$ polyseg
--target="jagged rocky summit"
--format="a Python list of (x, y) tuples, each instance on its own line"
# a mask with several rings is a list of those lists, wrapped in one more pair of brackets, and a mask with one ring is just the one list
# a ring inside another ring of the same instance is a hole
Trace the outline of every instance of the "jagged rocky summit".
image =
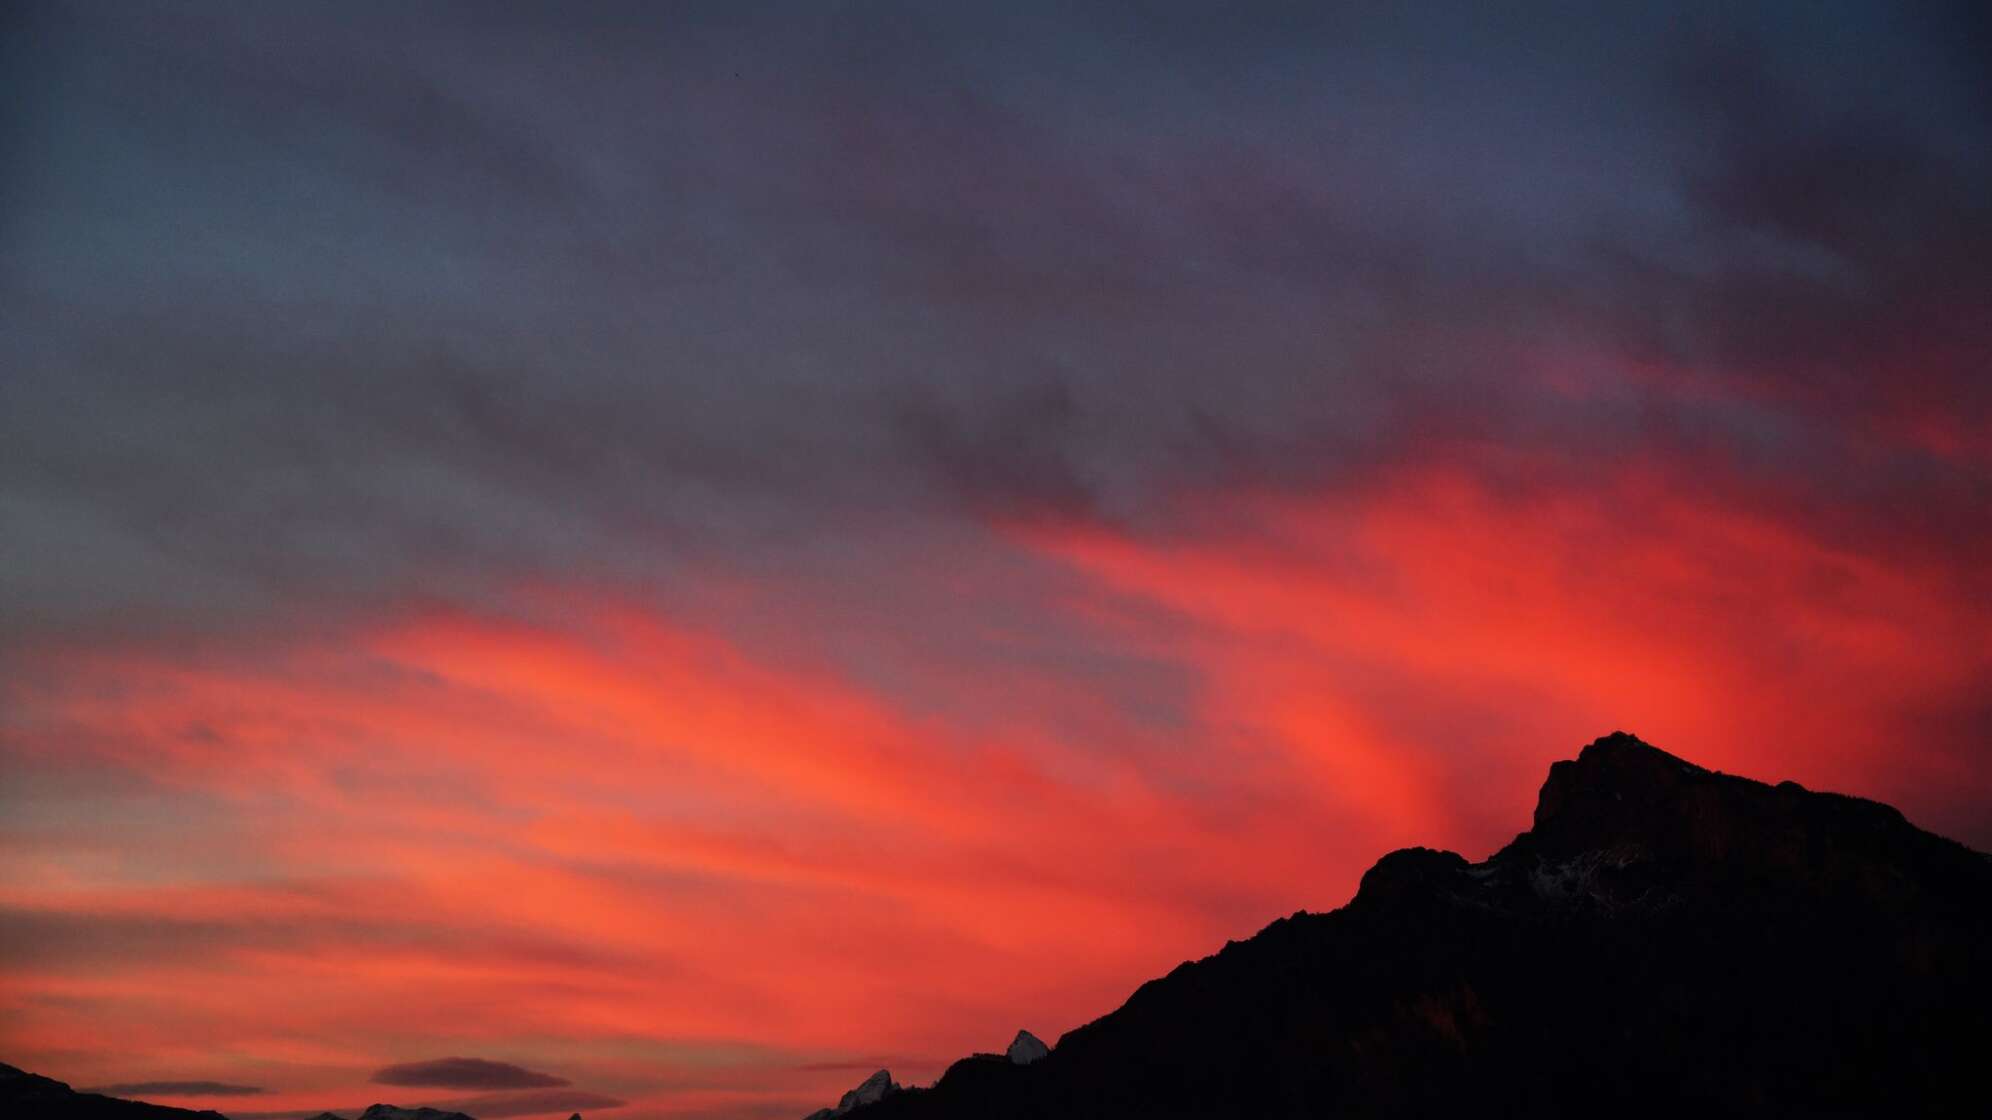
[(1550, 767), (1529, 831), (1480, 864), (1453, 853), (1414, 848), (1387, 854), (1364, 877), (1355, 899), (1332, 914), (1299, 913), (1141, 987), (1121, 1008), (1064, 1036), (1047, 1055), (1026, 1065), (983, 1054), (954, 1063), (932, 1088), (901, 1091), (857, 1109), (853, 1120), (1066, 1120), (1449, 1116), (1981, 1116), (1987, 1055), (1992, 1052), (1992, 858), (1916, 828), (1885, 804), (1710, 772), (1619, 732)]
[[(804, 1120), (831, 1120), (845, 1115), (860, 1106), (872, 1104), (903, 1091), (903, 1087), (892, 1081), (889, 1071), (882, 1069), (873, 1074), (855, 1089), (845, 1093), (836, 1108), (821, 1109), (808, 1115)], [(1007, 1064), (1021, 1066), (1036, 1062), (1049, 1055), (1050, 1050), (1041, 1040), (1027, 1030), (1019, 1030), (1004, 1054), (977, 1053), (958, 1065), (970, 1062)]]
[(861, 1106), (873, 1104), (901, 1091), (902, 1087), (892, 1080), (889, 1070), (879, 1069), (855, 1088), (844, 1093), (837, 1106), (818, 1110), (804, 1120), (829, 1120), (833, 1117), (841, 1117)]
[(424, 1107), (411, 1109), (378, 1103), (368, 1106), (358, 1120), (475, 1120), (467, 1114)]
[(1005, 1055), (1010, 1062), (1017, 1065), (1028, 1065), (1047, 1057), (1050, 1051), (1043, 1042), (1027, 1030), (1019, 1030), (1015, 1038), (1007, 1049)]

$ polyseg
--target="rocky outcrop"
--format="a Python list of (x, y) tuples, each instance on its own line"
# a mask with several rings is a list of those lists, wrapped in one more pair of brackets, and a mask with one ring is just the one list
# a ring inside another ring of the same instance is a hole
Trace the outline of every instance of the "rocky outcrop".
[(930, 1090), (909, 1090), (862, 1109), (855, 1120), (1254, 1118), (1491, 1115), (1565, 1116), (1956, 1115), (1981, 1094), (1984, 1048), (1992, 1033), (1992, 859), (1916, 828), (1886, 805), (1715, 773), (1617, 733), (1552, 766), (1528, 831), (1480, 864), (1451, 853), (1414, 848), (1385, 855), (1363, 879), (1355, 899), (1332, 914), (1299, 913), (1141, 987), (1119, 1010), (1065, 1035), (1048, 1055), (1024, 1066), (990, 1054), (957, 1061)]
[(880, 1069), (855, 1088), (844, 1094), (835, 1110), (838, 1115), (850, 1112), (854, 1108), (875, 1103), (900, 1089), (886, 1069)]
[(1020, 1030), (1006, 1051), (1006, 1056), (1011, 1063), (1017, 1065), (1028, 1065), (1049, 1056), (1049, 1049), (1043, 1042), (1026, 1030)]
[(836, 1107), (823, 1109), (808, 1115), (804, 1120), (829, 1120), (834, 1117), (840, 1117), (861, 1106), (875, 1104), (902, 1090), (901, 1086), (892, 1080), (889, 1070), (879, 1069), (856, 1087), (844, 1093)]

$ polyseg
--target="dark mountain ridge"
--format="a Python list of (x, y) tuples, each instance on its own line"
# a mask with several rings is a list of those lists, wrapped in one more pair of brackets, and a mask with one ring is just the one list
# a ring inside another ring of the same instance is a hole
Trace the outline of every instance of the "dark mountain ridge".
[(1877, 802), (1711, 773), (1619, 732), (1552, 766), (1529, 829), (1482, 864), (1427, 848), (1395, 851), (1376, 863), (1347, 907), (1327, 914), (1299, 913), (1141, 987), (1121, 1008), (1064, 1036), (1049, 1055), (1026, 1067), (979, 1056), (955, 1063), (932, 1088), (905, 1090), (851, 1112), (853, 1120), (1181, 1117), (1202, 1120), (1309, 1116), (1562, 1115), (1981, 1115), (1992, 1028), (1992, 858), (1911, 826), (1898, 811)]
[(220, 1113), (176, 1108), (76, 1091), (66, 1083), (0, 1064), (0, 1116), (22, 1120), (226, 1120)]
[[(63, 1082), (0, 1064), (0, 1120), (228, 1120), (223, 1114), (210, 1110), (190, 1110), (78, 1091)], [(466, 1114), (426, 1107), (410, 1109), (376, 1103), (360, 1114), (359, 1120), (474, 1120)], [(310, 1120), (346, 1120), (330, 1111), (319, 1113)], [(580, 1120), (577, 1114), (569, 1120)]]

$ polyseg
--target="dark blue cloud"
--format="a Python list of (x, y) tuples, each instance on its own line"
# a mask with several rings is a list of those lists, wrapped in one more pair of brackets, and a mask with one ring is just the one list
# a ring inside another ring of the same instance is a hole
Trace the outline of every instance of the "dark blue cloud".
[(467, 1057), (448, 1057), (437, 1059), (391, 1065), (376, 1071), (369, 1080), (378, 1084), (400, 1086), (426, 1086), (465, 1089), (540, 1089), (565, 1087), (571, 1084), (569, 1080), (509, 1063)]
[(1744, 474), (1801, 515), (1822, 504), (1882, 519), (1897, 538), (1964, 557), (1986, 484), (1988, 235), (1987, 74), (1971, 6), (1765, 3), (1608, 12), (1581, 5), (1203, 6), (808, 7), (585, 5), (361, 10), (16, 7), (7, 26), (0, 225), (0, 456), (0, 614), (12, 632), (237, 618), (406, 595), (472, 596), (545, 571), (669, 582), (681, 565), (749, 566), (848, 546), (852, 525), (947, 536), (995, 511), (1150, 520), (1185, 488), (1352, 484), (1393, 461), (1525, 448), (1582, 476), (1601, 458), (1644, 456)]
[(621, 1107), (628, 1102), (605, 1094), (573, 1089), (552, 1089), (486, 1095), (442, 1102), (435, 1106), (448, 1111), (458, 1111), (486, 1120), (503, 1120), (510, 1117), (606, 1110)]
[(178, 1097), (191, 1096), (247, 1096), (264, 1094), (268, 1091), (259, 1087), (238, 1085), (206, 1080), (160, 1081), (123, 1082), (89, 1088), (81, 1091), (127, 1098)]

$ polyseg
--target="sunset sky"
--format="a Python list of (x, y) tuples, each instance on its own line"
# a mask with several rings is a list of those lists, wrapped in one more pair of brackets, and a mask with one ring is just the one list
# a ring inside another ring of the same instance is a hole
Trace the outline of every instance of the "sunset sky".
[(1047, 1040), (1115, 1007), (1141, 982), (1295, 910), (1338, 907), (1379, 854), (1416, 843), (1483, 857), (1525, 827), (1547, 764), (1620, 727), (1707, 767), (1889, 800), (1922, 826), (1992, 849), (1992, 10), (1981, 4), (1725, 3), (1636, 15), (1612, 5), (629, 4), (8, 4), (0, 18), (0, 1061), (86, 1087), (245, 1116), (437, 1103), (506, 1115), (795, 1120), (883, 1066), (913, 1083), (1026, 1027)]

